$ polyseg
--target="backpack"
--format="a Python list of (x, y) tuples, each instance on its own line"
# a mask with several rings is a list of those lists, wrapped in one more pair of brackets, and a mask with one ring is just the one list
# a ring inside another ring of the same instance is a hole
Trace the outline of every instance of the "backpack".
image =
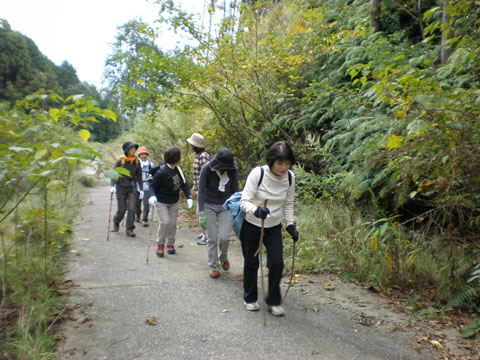
[[(240, 238), (240, 234), (245, 216), (245, 212), (240, 208), (240, 201), (242, 196), (242, 192), (236, 192), (227, 199), (223, 205), (224, 209), (229, 210), (232, 214), (232, 227), (237, 237)], [(257, 189), (261, 185), (264, 175), (264, 168), (260, 166), (261, 172), (260, 178), (257, 185)], [(288, 174), (289, 186), (291, 186), (292, 182), (292, 174), (290, 170), (288, 170)]]

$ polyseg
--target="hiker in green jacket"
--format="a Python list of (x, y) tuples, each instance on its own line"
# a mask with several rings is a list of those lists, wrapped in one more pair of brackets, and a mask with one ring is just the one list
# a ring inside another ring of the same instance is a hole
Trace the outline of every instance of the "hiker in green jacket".
[(126, 230), (127, 237), (135, 237), (134, 228), (135, 212), (137, 197), (142, 199), (144, 194), (143, 190), (142, 173), (138, 159), (135, 155), (138, 145), (130, 141), (126, 141), (122, 146), (124, 153), (115, 163), (114, 168), (122, 167), (129, 171), (130, 175), (119, 175), (116, 180), (111, 179), (111, 187), (110, 192), (116, 194), (117, 202), (117, 210), (113, 220), (114, 224), (112, 232), (118, 232), (121, 220), (122, 221), (127, 211)]

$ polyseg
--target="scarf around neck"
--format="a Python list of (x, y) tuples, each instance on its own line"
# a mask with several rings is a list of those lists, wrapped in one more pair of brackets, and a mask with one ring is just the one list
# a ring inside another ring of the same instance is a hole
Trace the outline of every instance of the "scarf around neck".
[(132, 157), (128, 157), (125, 155), (124, 154), (124, 158), (126, 162), (131, 162), (135, 161), (136, 157), (134, 154)]

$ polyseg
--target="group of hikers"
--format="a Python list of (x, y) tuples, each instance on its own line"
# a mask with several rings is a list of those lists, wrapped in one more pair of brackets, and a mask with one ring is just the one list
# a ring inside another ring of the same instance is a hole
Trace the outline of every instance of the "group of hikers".
[[(116, 195), (117, 208), (113, 221), (113, 232), (119, 232), (121, 222), (126, 215), (126, 235), (135, 238), (135, 220), (140, 223), (140, 215), (144, 228), (149, 226), (148, 216), (150, 205), (157, 214), (159, 223), (156, 239), (157, 244), (156, 255), (160, 258), (164, 257), (165, 247), (168, 255), (175, 254), (176, 225), (179, 207), (180, 189), (184, 192), (189, 210), (193, 207), (193, 194), (197, 199), (197, 214), (200, 226), (207, 231), (196, 236), (197, 244), (207, 246), (209, 276), (214, 279), (219, 277), (221, 269), (228, 271), (230, 267), (228, 256), (230, 230), (232, 226), (232, 214), (228, 207), (229, 201), (236, 195), (241, 195), (238, 208), (245, 214), (238, 233), (244, 259), (243, 282), (243, 298), (247, 311), (259, 311), (257, 282), (259, 265), (258, 249), (262, 240), (267, 252), (268, 290), (265, 300), (268, 309), (274, 316), (282, 316), (286, 313), (281, 305), (280, 283), (284, 266), (283, 257), (282, 218), (286, 224), (286, 230), (295, 242), (300, 238), (294, 222), (294, 205), (295, 177), (290, 168), (295, 162), (293, 151), (285, 141), (275, 143), (266, 152), (266, 165), (256, 167), (248, 174), (243, 191), (239, 194), (238, 175), (238, 166), (230, 149), (221, 147), (214, 156), (205, 150), (204, 137), (198, 133), (194, 133), (186, 141), (195, 153), (195, 159), (193, 163), (193, 186), (191, 191), (187, 180), (180, 166), (181, 150), (175, 145), (164, 150), (163, 158), (164, 162), (155, 166), (148, 158), (148, 150), (130, 141), (125, 142), (122, 146), (124, 155), (116, 161), (114, 168), (122, 167), (127, 170), (129, 175), (122, 171), (116, 179), (112, 179), (110, 193)], [(138, 151), (138, 157), (134, 154)]]

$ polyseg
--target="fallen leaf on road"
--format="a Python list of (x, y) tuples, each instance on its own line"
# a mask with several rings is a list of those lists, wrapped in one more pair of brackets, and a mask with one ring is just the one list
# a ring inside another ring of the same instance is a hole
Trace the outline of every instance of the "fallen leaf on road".
[(66, 337), (64, 333), (58, 332), (53, 335), (53, 340), (59, 342), (57, 341), (62, 341), (66, 339)]
[(439, 350), (442, 350), (443, 348), (443, 346), (437, 341), (433, 340), (429, 342), (431, 343), (431, 345), (435, 348)]
[(78, 323), (82, 324), (92, 319), (88, 316), (84, 316), (86, 317), (83, 317), (77, 320)]
[(67, 310), (72, 311), (79, 305), (77, 304), (74, 303), (66, 305)]
[(327, 283), (324, 288), (326, 289), (324, 290), (331, 291), (335, 290), (335, 286), (334, 283)]
[(135, 271), (135, 268), (134, 267), (130, 267), (129, 270), (131, 271)]
[(184, 247), (183, 243), (182, 245), (179, 245), (178, 248), (183, 248)]
[(229, 312), (229, 310), (227, 309), (223, 309), (222, 312), (225, 313)]
[(319, 308), (315, 307), (313, 309), (314, 312), (319, 312)]
[(155, 316), (151, 316), (147, 318), (145, 322), (146, 323), (150, 325), (156, 325), (158, 324), (157, 320)]
[(82, 239), (85, 241), (89, 241), (91, 239), (87, 238)]

